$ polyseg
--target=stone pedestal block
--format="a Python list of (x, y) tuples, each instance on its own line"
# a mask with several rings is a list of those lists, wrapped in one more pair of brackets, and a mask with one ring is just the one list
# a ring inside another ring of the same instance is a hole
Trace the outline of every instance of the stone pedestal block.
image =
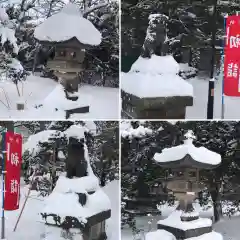
[(158, 229), (162, 229), (167, 231), (171, 233), (175, 236), (177, 240), (182, 240), (186, 239), (200, 236), (204, 234), (212, 232), (212, 227), (204, 227), (196, 228), (195, 225), (193, 229), (184, 230), (176, 227), (172, 227), (161, 224), (158, 223)]
[(87, 106), (83, 106), (85, 107), (74, 108), (74, 109), (65, 110), (66, 114), (66, 119), (70, 119), (69, 118), (72, 114), (79, 113), (89, 113), (90, 110), (88, 109), (91, 107)]
[(122, 91), (122, 112), (123, 118), (127, 118), (129, 119), (133, 118), (142, 119), (185, 119), (186, 107), (193, 105), (193, 97), (189, 96), (162, 97), (146, 98), (140, 98), (131, 94)]

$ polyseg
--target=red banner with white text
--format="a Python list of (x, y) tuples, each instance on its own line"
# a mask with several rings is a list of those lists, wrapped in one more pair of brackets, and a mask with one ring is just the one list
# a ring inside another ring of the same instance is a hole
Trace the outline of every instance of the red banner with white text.
[(227, 96), (240, 96), (240, 76), (239, 72), (240, 64), (240, 16), (230, 16), (227, 18), (226, 25), (226, 36), (225, 49), (224, 54), (225, 52), (224, 63), (224, 94)]
[(4, 209), (7, 210), (15, 210), (19, 208), (20, 192), (20, 176), (21, 172), (22, 150), (22, 137), (20, 134), (16, 134), (12, 132), (6, 132), (5, 135), (5, 146), (6, 154), (5, 169), (6, 173), (5, 178), (5, 194)]

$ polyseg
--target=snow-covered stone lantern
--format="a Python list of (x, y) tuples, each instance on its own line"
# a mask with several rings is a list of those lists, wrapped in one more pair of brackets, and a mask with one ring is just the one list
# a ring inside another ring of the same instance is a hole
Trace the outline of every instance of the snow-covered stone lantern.
[(72, 3), (69, 3), (58, 13), (52, 16), (47, 19), (35, 29), (34, 35), (37, 40), (42, 44), (53, 48), (54, 50), (53, 58), (48, 60), (47, 67), (51, 69), (64, 85), (65, 89), (70, 92), (67, 97), (74, 101), (77, 97), (70, 94), (78, 91), (78, 86), (79, 82), (78, 77), (78, 73), (84, 70), (83, 63), (85, 55), (85, 50), (92, 46), (98, 46), (101, 42), (101, 34), (90, 21), (83, 17), (78, 6)]
[(193, 106), (193, 86), (179, 76), (180, 69), (179, 65), (171, 55), (158, 55), (159, 44), (162, 52), (163, 50), (163, 46), (167, 38), (165, 26), (161, 24), (162, 19), (161, 14), (154, 14), (149, 16), (149, 26), (143, 48), (144, 53), (147, 52), (147, 57), (145, 53), (139, 57), (133, 65), (128, 73), (122, 73), (121, 78), (122, 100), (122, 105), (123, 115), (128, 118), (149, 119), (184, 119), (187, 106)]
[(198, 212), (194, 208), (192, 204), (193, 201), (196, 197), (197, 193), (203, 190), (204, 186), (199, 177), (199, 171), (202, 169), (211, 169), (217, 167), (221, 162), (221, 155), (218, 154), (209, 150), (204, 147), (195, 147), (193, 143), (194, 136), (192, 131), (189, 130), (185, 135), (185, 139), (183, 144), (178, 146), (165, 149), (160, 153), (155, 153), (154, 159), (162, 168), (171, 168), (173, 172), (174, 176), (168, 183), (167, 188), (174, 192), (175, 196), (179, 200), (179, 204), (176, 210), (167, 218), (158, 222), (158, 228), (166, 230), (172, 233), (178, 239), (185, 239), (199, 236), (203, 234), (212, 232), (212, 221), (209, 219), (201, 219)]

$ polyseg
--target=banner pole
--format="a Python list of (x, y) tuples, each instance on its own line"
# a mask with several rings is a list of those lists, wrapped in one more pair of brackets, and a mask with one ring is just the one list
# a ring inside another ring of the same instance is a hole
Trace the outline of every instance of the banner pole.
[(5, 196), (4, 197), (5, 193), (5, 156), (6, 152), (5, 139), (5, 133), (6, 132), (2, 133), (2, 150), (3, 148), (2, 154), (3, 152), (2, 157), (2, 208), (1, 231), (1, 239), (4, 239), (5, 237), (5, 214), (4, 209), (5, 203), (4, 205), (5, 198), (4, 200)]
[(31, 190), (33, 183), (36, 171), (34, 169), (34, 173), (33, 173), (31, 181), (29, 187), (28, 192), (23, 205), (21, 211), (19, 215), (16, 223), (13, 230), (15, 232), (16, 230), (21, 217), (26, 205), (27, 201), (28, 201)]
[(214, 73), (216, 48), (215, 46), (216, 42), (216, 31), (217, 7), (218, 1), (216, 0), (214, 0), (213, 11), (212, 16), (211, 31), (212, 35), (211, 40), (211, 48), (212, 50), (211, 63), (210, 78), (208, 84), (208, 92), (207, 111), (207, 119), (213, 119), (214, 113), (214, 98), (215, 84), (215, 80)]
[(227, 36), (225, 35), (226, 33), (225, 34), (226, 28), (226, 19), (228, 18), (228, 14), (224, 16), (224, 37), (223, 41), (222, 50), (222, 58), (223, 70), (222, 85), (222, 99), (221, 114), (221, 119), (224, 119), (225, 115), (224, 117), (225, 113), (225, 103), (224, 99), (225, 101), (224, 96), (225, 98), (224, 91), (224, 75), (225, 77), (224, 72), (224, 55), (225, 51), (224, 50), (226, 38)]

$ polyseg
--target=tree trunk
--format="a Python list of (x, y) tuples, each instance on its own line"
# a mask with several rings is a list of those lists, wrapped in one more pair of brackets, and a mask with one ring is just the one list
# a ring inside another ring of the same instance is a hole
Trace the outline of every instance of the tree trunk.
[(40, 131), (44, 131), (45, 129), (45, 123), (47, 122), (41, 121), (40, 122)]
[(210, 193), (212, 198), (214, 211), (214, 221), (217, 222), (219, 221), (222, 216), (221, 197), (220, 199), (220, 196), (219, 187), (217, 183), (214, 183), (211, 189)]
[(104, 187), (106, 184), (106, 175), (104, 171), (105, 170), (102, 170), (100, 182), (101, 187)]

